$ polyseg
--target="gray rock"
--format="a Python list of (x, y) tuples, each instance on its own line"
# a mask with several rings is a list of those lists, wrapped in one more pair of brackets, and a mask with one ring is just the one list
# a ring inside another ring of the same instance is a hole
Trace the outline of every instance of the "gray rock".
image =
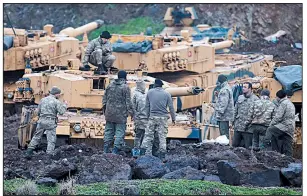
[(52, 165), (47, 165), (42, 172), (43, 173), (42, 176), (47, 177), (48, 177), (59, 180), (64, 178), (68, 176), (70, 173), (70, 175), (74, 173), (77, 170), (77, 166), (73, 163), (72, 163), (67, 160), (61, 160), (60, 162), (56, 162), (51, 164)]
[(133, 185), (127, 185), (127, 186), (123, 188), (123, 195), (133, 195), (137, 196), (135, 195), (140, 195), (140, 192), (137, 186)]
[(203, 180), (207, 181), (218, 182), (222, 183), (219, 177), (220, 176), (214, 175), (208, 175), (204, 176), (204, 179)]
[(236, 164), (234, 163), (223, 160), (221, 160), (217, 162), (218, 170), (218, 174), (220, 178), (220, 179), (224, 184), (233, 185), (239, 185), (241, 184), (240, 180), (241, 176), (239, 171), (236, 168)]
[(290, 163), (287, 168), (282, 168), (281, 171), (282, 174), (292, 186), (302, 187), (302, 164), (300, 163)]
[(171, 140), (168, 146), (168, 147), (170, 150), (174, 149), (179, 146), (181, 146), (181, 142), (178, 140)]
[(230, 150), (225, 150), (227, 151), (224, 151), (216, 153), (212, 154), (214, 153), (208, 154), (206, 155), (205, 158), (207, 161), (217, 161), (221, 160), (236, 161), (240, 161), (240, 159), (235, 153)]
[(129, 164), (124, 160), (122, 156), (118, 155), (110, 154), (105, 154), (99, 155), (95, 154), (90, 157), (91, 158), (85, 159), (82, 169), (81, 167), (80, 169), (78, 181), (79, 184), (86, 184), (98, 182), (103, 182), (115, 180), (130, 180), (132, 176), (132, 170)]
[(262, 171), (255, 171), (254, 173), (248, 174), (250, 173), (242, 174), (247, 176), (247, 179), (242, 181), (246, 184), (248, 184), (260, 187), (274, 187), (281, 186), (280, 170), (276, 169), (268, 168), (266, 168)]
[(167, 162), (164, 164), (171, 170), (169, 171), (173, 171), (189, 166), (195, 169), (199, 169), (199, 161), (198, 157), (194, 156), (170, 156), (169, 158), (168, 156)]
[(135, 162), (135, 165), (133, 169), (134, 173), (134, 177), (137, 179), (148, 179), (159, 178), (163, 176), (163, 175), (167, 173), (167, 168), (162, 162), (159, 158), (152, 156), (147, 155), (139, 157)]
[(49, 178), (41, 178), (36, 181), (36, 183), (40, 185), (51, 186), (55, 186), (57, 182), (57, 180), (52, 178), (47, 177)]
[(189, 166), (182, 168), (178, 170), (165, 174), (162, 178), (167, 179), (179, 179), (196, 180), (202, 180), (205, 176), (202, 172)]

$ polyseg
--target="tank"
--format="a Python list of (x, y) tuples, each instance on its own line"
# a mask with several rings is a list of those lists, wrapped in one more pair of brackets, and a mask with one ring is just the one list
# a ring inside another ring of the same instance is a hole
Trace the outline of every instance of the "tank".
[[(56, 132), (59, 137), (71, 142), (79, 142), (88, 139), (94, 139), (89, 142), (102, 142), (105, 123), (104, 116), (101, 112), (102, 104), (102, 99), (106, 88), (113, 79), (117, 78), (117, 74), (99, 75), (94, 75), (94, 71), (80, 71), (77, 64), (66, 70), (50, 70), (37, 73), (32, 73), (26, 74), (17, 83), (18, 89), (32, 88), (34, 90), (25, 96), (17, 91), (14, 97), (14, 102), (21, 102), (30, 101), (34, 104), (22, 107), (22, 117), (19, 130), (19, 147), (25, 148), (33, 135), (36, 125), (37, 116), (36, 111), (37, 105), (43, 97), (47, 96), (52, 86), (57, 85), (62, 91), (60, 99), (68, 102), (68, 111), (63, 115), (58, 116), (58, 126)], [(196, 125), (193, 122), (193, 117), (185, 113), (179, 113), (177, 120), (176, 125), (170, 125), (169, 128), (168, 138), (186, 138), (199, 139), (199, 129), (195, 130)], [(172, 95), (175, 110), (177, 110), (177, 102), (183, 100), (188, 96), (196, 96), (204, 91), (198, 86), (182, 87), (164, 81), (163, 88)], [(154, 83), (155, 78), (149, 76), (145, 73), (141, 71), (128, 71), (127, 82), (133, 93), (138, 79), (145, 80), (147, 91), (150, 85)], [(130, 118), (128, 119), (126, 135), (125, 139), (129, 142), (133, 142), (134, 136), (134, 125)]]
[[(64, 29), (58, 34), (53, 33), (53, 25), (49, 24), (45, 25), (42, 30), (34, 30), (18, 29), (4, 28), (4, 76), (14, 75), (14, 71), (23, 71), (26, 69), (26, 65), (30, 66), (33, 70), (41, 68), (47, 68), (53, 64), (65, 64), (68, 59), (73, 59), (77, 58), (80, 59), (83, 53), (84, 47), (88, 43), (86, 33), (102, 26), (103, 21), (99, 20), (95, 21), (75, 29), (71, 27)], [(85, 40), (81, 43), (76, 37), (85, 34)]]

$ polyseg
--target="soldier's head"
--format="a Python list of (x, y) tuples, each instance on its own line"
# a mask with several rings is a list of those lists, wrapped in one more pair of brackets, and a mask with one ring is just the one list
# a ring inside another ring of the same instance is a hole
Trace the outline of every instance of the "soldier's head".
[(243, 94), (246, 95), (250, 94), (252, 91), (252, 84), (250, 82), (247, 82), (243, 83)]
[(107, 31), (102, 31), (100, 35), (100, 37), (103, 42), (104, 43), (112, 37), (110, 33)]
[(217, 85), (220, 85), (227, 81), (227, 77), (224, 75), (219, 75), (218, 78)]
[(293, 95), (293, 94), (292, 90), (286, 90), (286, 92), (287, 96), (290, 100), (291, 98)]
[(162, 80), (161, 80), (157, 78), (156, 80), (155, 78), (155, 81), (154, 86), (157, 87), (162, 87), (163, 85), (163, 84)]
[(262, 99), (266, 99), (270, 97), (270, 91), (267, 89), (263, 89), (260, 94)]
[(57, 88), (59, 87), (53, 86), (50, 91), (50, 94), (54, 95), (57, 99), (59, 97), (61, 93), (61, 89)]
[(276, 99), (279, 101), (287, 96), (287, 94), (285, 90), (279, 90), (276, 94)]
[(118, 73), (118, 79), (122, 79), (127, 80), (127, 75), (126, 71), (122, 70), (121, 69)]

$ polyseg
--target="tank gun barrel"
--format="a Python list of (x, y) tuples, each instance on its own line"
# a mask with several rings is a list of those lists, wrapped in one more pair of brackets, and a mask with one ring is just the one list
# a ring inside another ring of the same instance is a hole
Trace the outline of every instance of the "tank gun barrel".
[(204, 91), (204, 89), (199, 87), (193, 86), (191, 87), (174, 87), (166, 88), (165, 90), (170, 93), (172, 97), (185, 96), (194, 95), (198, 95), (200, 93)]
[(220, 42), (216, 43), (212, 43), (212, 45), (215, 49), (216, 50), (227, 48), (231, 47), (233, 45), (233, 41), (229, 40), (227, 40)]
[(92, 31), (92, 30), (100, 28), (103, 24), (104, 22), (101, 20), (96, 20), (96, 21), (89, 23), (80, 27), (73, 29), (75, 28), (70, 27), (66, 28), (62, 30), (61, 30), (59, 34), (64, 35), (66, 35), (70, 37), (75, 37), (84, 34), (86, 32)]

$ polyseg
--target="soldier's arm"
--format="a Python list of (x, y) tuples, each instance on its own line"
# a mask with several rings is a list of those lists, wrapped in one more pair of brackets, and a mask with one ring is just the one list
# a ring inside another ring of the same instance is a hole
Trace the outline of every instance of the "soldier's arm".
[(145, 109), (147, 117), (147, 120), (149, 118), (150, 114), (150, 105), (148, 93), (147, 94), (146, 96)]
[(286, 110), (286, 105), (284, 104), (280, 104), (280, 105), (277, 109), (274, 117), (270, 124), (270, 126), (273, 126), (277, 124), (282, 121), (284, 114)]
[(92, 41), (91, 43), (90, 41), (86, 49), (82, 63), (85, 64), (87, 64), (89, 60), (89, 58), (91, 54), (94, 50), (95, 46), (94, 42)]
[(177, 120), (176, 119), (176, 116), (175, 111), (173, 106), (173, 102), (170, 94), (168, 92), (168, 105), (170, 112), (172, 120), (173, 121)]
[(126, 92), (126, 99), (125, 97), (126, 101), (126, 105), (128, 110), (128, 114), (129, 113), (131, 117), (133, 117), (135, 112), (134, 113), (134, 109), (131, 101), (131, 91), (129, 87), (127, 85)]
[(136, 93), (134, 93), (132, 100), (132, 104), (135, 112), (136, 110), (137, 112), (137, 110), (138, 106), (137, 108), (138, 103), (137, 105), (137, 100)]
[(246, 127), (248, 127), (251, 123), (253, 119), (254, 113), (254, 105), (250, 107), (248, 111), (247, 118), (245, 124)]
[(57, 103), (57, 110), (58, 114), (63, 115), (66, 111), (67, 107), (66, 104), (62, 103), (59, 101)]
[(217, 106), (215, 109), (217, 113), (224, 114), (225, 111), (228, 105), (229, 99), (229, 92), (226, 90), (222, 90), (224, 91), (221, 91), (218, 97), (217, 103), (219, 103), (215, 105)]

